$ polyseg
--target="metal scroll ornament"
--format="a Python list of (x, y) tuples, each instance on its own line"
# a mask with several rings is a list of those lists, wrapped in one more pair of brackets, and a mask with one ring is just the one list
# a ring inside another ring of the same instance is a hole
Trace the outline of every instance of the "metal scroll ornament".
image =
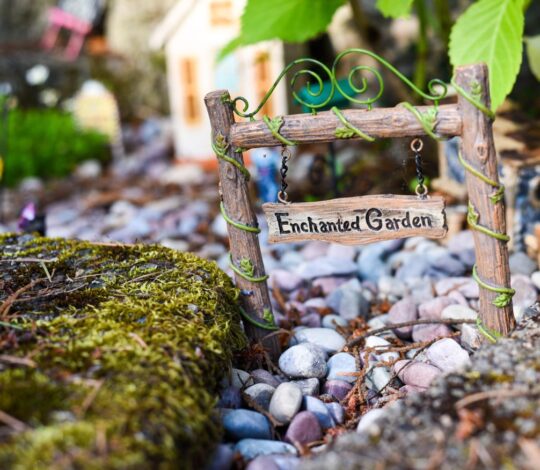
[[(368, 50), (357, 48), (353, 48), (341, 52), (336, 58), (331, 68), (316, 59), (308, 58), (301, 58), (293, 61), (285, 67), (261, 101), (254, 109), (250, 109), (249, 101), (244, 97), (239, 96), (231, 100), (232, 109), (236, 115), (253, 120), (255, 115), (260, 111), (271, 96), (279, 83), (289, 71), (300, 65), (305, 67), (310, 66), (320, 70), (319, 72), (306, 68), (302, 68), (294, 73), (290, 81), (292, 95), (297, 102), (315, 114), (329, 104), (337, 92), (350, 102), (360, 105), (364, 105), (371, 110), (373, 105), (384, 93), (384, 83), (381, 73), (377, 68), (367, 65), (356, 65), (349, 71), (346, 82), (348, 86), (348, 91), (337, 78), (337, 73), (340, 63), (343, 58), (354, 54), (367, 56), (373, 59), (403, 82), (417, 94), (425, 100), (430, 101), (436, 106), (447, 95), (447, 85), (439, 79), (432, 79), (427, 86), (427, 93), (421, 90), (411, 81), (391, 64), (380, 56)], [(294, 89), (301, 77), (307, 78), (306, 91), (308, 95), (314, 101), (308, 102)], [(367, 95), (370, 89), (366, 73), (372, 74), (375, 80), (377, 88)], [(330, 88), (327, 92), (324, 86), (325, 82), (330, 84)]]

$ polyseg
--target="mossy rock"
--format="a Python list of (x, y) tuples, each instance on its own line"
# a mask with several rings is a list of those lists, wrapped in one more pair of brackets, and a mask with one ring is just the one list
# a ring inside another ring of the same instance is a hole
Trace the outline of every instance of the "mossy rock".
[(218, 383), (228, 369), (234, 351), (245, 344), (236, 306), (237, 291), (229, 279), (214, 263), (158, 246), (107, 246), (67, 240), (8, 235), (0, 238), (0, 410), (8, 415), (0, 417), (0, 468), (28, 469), (53, 468), (131, 469), (146, 468), (199, 468), (207, 461), (220, 437), (219, 420), (213, 415)]

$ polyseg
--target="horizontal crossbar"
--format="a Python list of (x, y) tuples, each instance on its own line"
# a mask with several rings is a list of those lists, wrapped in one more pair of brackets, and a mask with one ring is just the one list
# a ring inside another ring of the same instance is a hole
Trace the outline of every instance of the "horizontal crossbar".
[[(369, 136), (376, 138), (392, 138), (427, 135), (423, 126), (411, 111), (401, 106), (392, 108), (352, 109), (341, 112), (350, 124)], [(283, 117), (284, 122), (279, 131), (281, 135), (287, 139), (299, 144), (326, 142), (339, 140), (336, 136), (336, 129), (344, 126), (335, 113), (327, 111), (315, 115), (309, 114), (288, 115)], [(230, 131), (229, 140), (232, 146), (246, 149), (260, 147), (279, 146), (283, 144), (272, 134), (265, 122), (261, 120), (249, 122), (240, 122), (233, 124)], [(462, 129), (462, 120), (457, 105), (439, 105), (434, 132), (442, 137), (449, 137), (461, 135)], [(421, 114), (433, 110), (433, 106), (420, 106), (416, 108)]]

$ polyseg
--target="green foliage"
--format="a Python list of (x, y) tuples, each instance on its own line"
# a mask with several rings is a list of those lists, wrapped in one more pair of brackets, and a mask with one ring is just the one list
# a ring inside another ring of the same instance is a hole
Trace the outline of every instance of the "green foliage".
[(376, 5), (377, 9), (386, 17), (397, 18), (409, 15), (411, 11), (413, 0), (377, 0)]
[(80, 163), (85, 160), (94, 159), (105, 161), (109, 158), (109, 150), (107, 144), (107, 137), (97, 132), (78, 129), (72, 115), (52, 109), (44, 110), (26, 110), (15, 108), (9, 112), (9, 122), (8, 147), (5, 157), (4, 179), (8, 186), (16, 185), (22, 179), (26, 177), (35, 176), (46, 179), (66, 176)]
[(522, 44), (524, 24), (523, 0), (479, 0), (468, 8), (462, 16), (458, 19), (451, 32), (449, 53), (451, 62), (454, 67), (461, 65), (484, 62), (489, 66), (489, 72), (491, 101), (492, 109), (496, 110), (501, 104), (512, 89), (521, 65), (522, 55)]
[[(0, 326), (1, 352), (14, 360), (0, 363), (0, 410), (26, 424), (26, 429), (14, 429), (0, 422), (0, 468), (27, 469), (185, 469), (204, 468), (220, 436), (219, 422), (214, 415), (217, 385), (230, 366), (233, 353), (245, 344), (236, 303), (238, 291), (215, 263), (200, 259), (193, 255), (155, 246), (95, 246), (84, 242), (0, 235), (0, 255), (2, 259), (36, 257), (52, 260), (48, 265), (53, 275), (52, 283), (44, 280), (25, 292), (24, 302), (14, 303), (10, 311), (10, 321), (22, 330)], [(12, 293), (34, 280), (45, 278), (39, 263), (16, 262), (5, 266), (0, 273), (0, 305)]]
[(535, 77), (540, 81), (540, 35), (537, 36), (525, 38), (527, 56), (530, 68)]
[(337, 8), (344, 4), (346, 0), (248, 0), (241, 21), (241, 34), (222, 49), (219, 57), (222, 58), (238, 47), (256, 43), (262, 41), (278, 38), (286, 42), (302, 42), (312, 38), (325, 30)]

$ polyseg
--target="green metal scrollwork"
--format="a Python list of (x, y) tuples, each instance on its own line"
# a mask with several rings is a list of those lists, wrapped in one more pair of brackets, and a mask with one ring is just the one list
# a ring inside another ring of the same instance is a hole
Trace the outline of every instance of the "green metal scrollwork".
[[(315, 113), (329, 105), (337, 91), (350, 102), (366, 106), (371, 110), (373, 105), (382, 95), (384, 90), (384, 81), (381, 73), (376, 67), (368, 65), (356, 65), (348, 73), (347, 82), (354, 95), (344, 89), (337, 79), (337, 75), (340, 61), (345, 57), (351, 54), (365, 55), (373, 59), (403, 82), (417, 94), (424, 99), (432, 102), (436, 105), (447, 95), (447, 85), (439, 79), (433, 79), (427, 85), (428, 93), (421, 90), (410, 80), (387, 61), (378, 55), (366, 49), (353, 48), (341, 52), (336, 58), (331, 69), (320, 61), (310, 58), (300, 58), (289, 63), (283, 70), (257, 106), (251, 110), (248, 100), (244, 96), (239, 96), (229, 101), (235, 114), (241, 117), (253, 120), (255, 115), (261, 110), (285, 75), (298, 65), (311, 65), (321, 69), (323, 74), (304, 68), (295, 72), (290, 81), (290, 85), (294, 99), (301, 105)], [(307, 77), (306, 92), (313, 99), (321, 98), (320, 102), (306, 102), (294, 88), (300, 77)], [(368, 72), (373, 75), (378, 86), (377, 92), (365, 98), (356, 97), (369, 92), (368, 80), (364, 75), (358, 83), (358, 74)], [(327, 96), (324, 87), (325, 81), (330, 83), (330, 89)], [(322, 79), (326, 74), (327, 80)], [(435, 89), (438, 85), (440, 90)]]

